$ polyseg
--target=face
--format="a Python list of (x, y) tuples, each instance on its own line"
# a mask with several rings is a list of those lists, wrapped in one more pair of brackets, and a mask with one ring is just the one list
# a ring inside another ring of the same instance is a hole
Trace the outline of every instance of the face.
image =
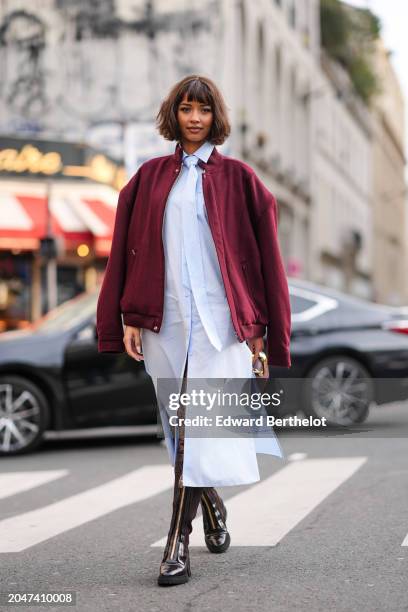
[(195, 101), (188, 101), (186, 94), (178, 107), (177, 117), (181, 133), (181, 138), (183, 143), (194, 144), (198, 146), (206, 140), (209, 134), (213, 120), (213, 113), (210, 105)]

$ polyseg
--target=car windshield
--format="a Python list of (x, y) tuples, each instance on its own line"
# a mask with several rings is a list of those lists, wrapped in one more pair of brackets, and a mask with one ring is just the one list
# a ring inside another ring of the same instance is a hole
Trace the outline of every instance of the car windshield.
[(63, 331), (72, 328), (83, 320), (91, 316), (95, 313), (98, 294), (96, 290), (95, 292), (81, 294), (74, 298), (65, 302), (42, 317), (31, 326), (32, 331), (50, 331), (59, 330)]

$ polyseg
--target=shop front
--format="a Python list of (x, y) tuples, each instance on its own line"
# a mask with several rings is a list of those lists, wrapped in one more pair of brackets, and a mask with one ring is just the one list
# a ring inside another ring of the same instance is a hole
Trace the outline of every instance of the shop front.
[(23, 141), (9, 138), (0, 140), (0, 330), (21, 328), (36, 320), (51, 308), (84, 291), (92, 290), (100, 281), (110, 250), (118, 193), (125, 180), (123, 168), (103, 154), (78, 144), (47, 141)]

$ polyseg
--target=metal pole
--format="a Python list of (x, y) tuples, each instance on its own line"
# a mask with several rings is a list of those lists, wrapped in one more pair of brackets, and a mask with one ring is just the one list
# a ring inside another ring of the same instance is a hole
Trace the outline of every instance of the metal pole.
[[(47, 258), (46, 278), (47, 276), (47, 310), (50, 310), (56, 307), (58, 302), (57, 295), (57, 263), (56, 258), (54, 256)], [(51, 180), (47, 180), (47, 194), (46, 198), (47, 202), (47, 237), (53, 237), (52, 231), (51, 214), (50, 204), (51, 202), (51, 190), (52, 184)]]

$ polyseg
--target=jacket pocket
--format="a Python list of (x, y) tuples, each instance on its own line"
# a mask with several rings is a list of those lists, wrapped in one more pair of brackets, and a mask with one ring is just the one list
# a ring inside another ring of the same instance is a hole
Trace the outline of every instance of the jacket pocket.
[(157, 312), (157, 304), (159, 292), (158, 285), (158, 277), (153, 274), (148, 262), (148, 247), (146, 243), (133, 247), (130, 244), (127, 248), (127, 267), (125, 277), (124, 287), (120, 302), (121, 311), (129, 313), (140, 313), (147, 314)]
[(259, 316), (258, 310), (257, 310), (254, 299), (253, 290), (251, 286), (250, 269), (249, 262), (246, 260), (241, 261), (241, 266), (243, 273), (248, 300), (250, 303), (254, 313), (255, 318), (254, 322), (258, 320)]
[(136, 260), (138, 252), (138, 248), (136, 247), (129, 247), (127, 250), (127, 261), (126, 259), (127, 265), (127, 275), (131, 270)]
[(137, 261), (139, 248), (137, 247), (128, 247), (126, 253), (126, 261), (125, 280), (124, 287), (122, 293), (122, 298), (128, 296), (131, 285), (131, 279), (133, 275), (135, 269), (135, 265)]

